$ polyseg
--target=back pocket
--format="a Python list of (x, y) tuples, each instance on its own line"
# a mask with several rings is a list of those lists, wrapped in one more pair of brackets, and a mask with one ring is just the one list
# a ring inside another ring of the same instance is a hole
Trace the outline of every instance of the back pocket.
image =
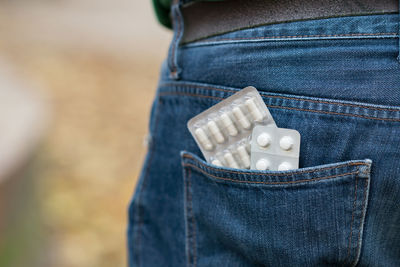
[(357, 160), (281, 172), (242, 170), (216, 167), (205, 162), (191, 153), (182, 152), (181, 156), (184, 173), (184, 190), (186, 233), (186, 251), (188, 266), (255, 266), (259, 265), (274, 266), (323, 266), (330, 265), (353, 266), (357, 264), (361, 248), (362, 233), (369, 191), (371, 160)]

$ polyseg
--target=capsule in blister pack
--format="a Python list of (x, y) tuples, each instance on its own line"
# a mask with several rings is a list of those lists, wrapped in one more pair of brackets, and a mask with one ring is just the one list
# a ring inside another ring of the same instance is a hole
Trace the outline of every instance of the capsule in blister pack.
[(252, 130), (256, 125), (271, 126), (277, 127), (275, 122), (256, 88), (250, 86), (245, 88), (201, 113), (188, 121), (188, 128), (196, 141), (206, 160), (206, 161), (215, 165), (224, 166), (234, 168), (250, 168), (250, 151), (249, 146)]
[(253, 130), (251, 142), (251, 169), (262, 170), (283, 171), (288, 170), (297, 169), (299, 164), (300, 140), (300, 135), (298, 131), (292, 129), (288, 129), (272, 127), (256, 126)]

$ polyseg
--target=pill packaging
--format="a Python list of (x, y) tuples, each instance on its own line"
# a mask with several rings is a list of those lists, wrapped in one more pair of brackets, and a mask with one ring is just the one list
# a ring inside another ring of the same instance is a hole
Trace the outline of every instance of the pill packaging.
[(300, 135), (298, 131), (291, 129), (272, 127), (257, 126), (253, 129), (251, 141), (251, 169), (260, 170), (285, 171), (295, 169), (297, 169), (299, 165), (300, 139)]
[(218, 166), (223, 166), (233, 168), (242, 168), (246, 169), (250, 168), (251, 163), (250, 152), (250, 142), (254, 126), (259, 126), (275, 128), (277, 127), (269, 111), (256, 88), (249, 86), (213, 106), (189, 120), (187, 126), (203, 154), (207, 162), (211, 163)]

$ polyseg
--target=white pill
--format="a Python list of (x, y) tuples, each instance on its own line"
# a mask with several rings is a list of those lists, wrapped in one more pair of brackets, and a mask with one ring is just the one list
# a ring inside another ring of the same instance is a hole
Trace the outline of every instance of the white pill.
[(220, 160), (216, 159), (215, 158), (212, 162), (212, 164), (216, 166), (221, 167), (223, 166)]
[(209, 121), (207, 124), (209, 130), (214, 137), (217, 142), (219, 143), (223, 143), (225, 140), (225, 139), (220, 130), (217, 124), (213, 121)]
[(223, 113), (221, 116), (221, 120), (223, 124), (226, 128), (230, 136), (236, 136), (238, 134), (238, 130), (237, 129), (230, 118), (226, 113)]
[(247, 99), (245, 103), (252, 116), (254, 120), (254, 121), (258, 122), (262, 121), (263, 117), (264, 117), (262, 112), (259, 109), (256, 104), (254, 100), (254, 98)]
[(261, 158), (263, 159), (259, 159), (256, 163), (256, 166), (255, 166), (257, 170), (268, 170), (270, 167), (270, 163), (267, 159)]
[(256, 141), (257, 139), (257, 144), (262, 147), (267, 147), (271, 142), (271, 138), (269, 134), (265, 133), (261, 133), (257, 138)]
[(242, 163), (245, 168), (249, 168), (250, 166), (250, 157), (245, 147), (245, 145), (242, 145), (238, 147), (237, 150), (239, 157)]
[(243, 113), (240, 107), (236, 107), (234, 108), (233, 109), (233, 113), (239, 124), (245, 129), (249, 129), (251, 126), (250, 122), (249, 121)]
[(237, 168), (238, 169), (239, 167), (233, 156), (230, 152), (228, 152), (224, 154), (224, 158), (229, 167), (233, 168)]
[(205, 150), (211, 150), (213, 149), (213, 145), (206, 134), (202, 128), (198, 128), (195, 130), (195, 134), (196, 136), (198, 141)]
[(287, 162), (285, 162), (281, 163), (278, 167), (279, 172), (280, 171), (284, 171), (291, 170), (292, 168), (291, 164)]
[(284, 150), (290, 150), (293, 146), (294, 142), (292, 138), (289, 136), (285, 136), (281, 138), (279, 143), (281, 148)]

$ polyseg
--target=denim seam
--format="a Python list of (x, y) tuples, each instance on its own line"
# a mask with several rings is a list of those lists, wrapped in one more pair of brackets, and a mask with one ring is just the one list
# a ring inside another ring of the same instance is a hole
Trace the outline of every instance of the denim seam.
[[(267, 173), (253, 173), (236, 171), (224, 170), (223, 171), (219, 169), (209, 166), (208, 166), (203, 163), (198, 161), (194, 158), (188, 155), (184, 154), (182, 157), (196, 161), (196, 163), (201, 165), (205, 168), (215, 170), (213, 171), (218, 171), (226, 173), (241, 174), (246, 174), (244, 175), (252, 174), (250, 175), (271, 176), (288, 176), (288, 174), (286, 173), (269, 174)], [(291, 172), (290, 175), (299, 174), (309, 173), (322, 171), (334, 169), (351, 166), (358, 166), (362, 165), (366, 166), (369, 164), (365, 163), (359, 162), (358, 163), (354, 162), (355, 163), (351, 163), (341, 164), (341, 165), (322, 168), (304, 171), (301, 171)]]
[(363, 225), (365, 218), (365, 214), (367, 201), (367, 191), (369, 180), (369, 178), (367, 178), (365, 182), (364, 189), (363, 197), (363, 201), (362, 214), (361, 214), (359, 230), (357, 243), (356, 252), (355, 258), (353, 264), (352, 262), (352, 266), (356, 266), (359, 260), (359, 255), (361, 251), (361, 246), (360, 248), (361, 242), (361, 234), (363, 229)]
[(337, 174), (333, 175), (314, 178), (298, 180), (294, 181), (280, 182), (273, 182), (257, 181), (241, 180), (229, 178), (226, 178), (213, 175), (196, 166), (192, 164), (186, 164), (182, 165), (185, 167), (189, 167), (193, 168), (207, 176), (209, 176), (216, 179), (240, 183), (257, 184), (276, 185), (293, 184), (323, 180), (325, 180), (339, 177), (351, 175), (356, 174), (356, 176), (359, 172), (360, 171), (349, 172), (342, 174)]
[(184, 208), (183, 212), (184, 212), (185, 232), (185, 248), (186, 262), (186, 266), (189, 266), (190, 262), (191, 253), (190, 252), (190, 229), (188, 217), (188, 204), (189, 206), (188, 199), (188, 191), (187, 178), (189, 170), (188, 169), (182, 168), (183, 172), (184, 196), (184, 203), (183, 201)]
[[(297, 98), (293, 97), (278, 96), (274, 95), (268, 95), (270, 94), (264, 92), (260, 92), (260, 94), (266, 97), (273, 98), (278, 98), (291, 100), (302, 101), (317, 103), (329, 104), (345, 106), (358, 107), (368, 109), (386, 111), (396, 111), (394, 112), (400, 111), (400, 109), (390, 108), (386, 108), (372, 107), (366, 106), (347, 103), (341, 103), (325, 101), (315, 100), (298, 97)], [(234, 90), (226, 89), (219, 88), (210, 86), (194, 85), (186, 85), (186, 84), (182, 86), (185, 86), (197, 88), (207, 89), (225, 92), (232, 93), (236, 92)], [(166, 86), (179, 86), (179, 85), (172, 83), (165, 83), (160, 85), (163, 87)], [(161, 92), (164, 93), (169, 93), (167, 92)]]
[[(191, 227), (188, 227), (188, 232), (189, 236), (187, 237), (188, 247), (188, 263), (187, 261), (188, 266), (193, 266), (195, 267), (197, 264), (196, 245), (197, 235), (195, 227), (195, 220), (193, 212), (192, 196), (191, 189), (191, 169), (187, 168), (187, 172), (185, 185), (186, 195), (186, 201), (188, 205), (186, 209), (190, 211), (190, 223), (188, 217), (186, 222), (191, 224)], [(192, 234), (191, 236), (189, 233), (190, 231)], [(191, 262), (192, 259), (192, 264)]]
[[(153, 159), (155, 146), (155, 140), (153, 139), (150, 144), (149, 151), (150, 155), (143, 178), (143, 181), (140, 188), (138, 192), (137, 202), (137, 212), (136, 210), (137, 216), (136, 214), (137, 220), (137, 226), (135, 231), (136, 235), (135, 240), (136, 251), (140, 250), (141, 234), (141, 230), (143, 223), (142, 209), (140, 205), (142, 194), (146, 185), (147, 180), (148, 180), (151, 163)], [(158, 125), (159, 119), (159, 109), (158, 107), (155, 116), (154, 132), (157, 132)], [(140, 252), (136, 254), (138, 266), (140, 266)]]
[[(273, 108), (288, 109), (302, 111), (310, 111), (310, 112), (326, 114), (341, 115), (353, 117), (357, 117), (361, 118), (377, 120), (391, 121), (398, 122), (400, 121), (400, 119), (386, 118), (380, 118), (361, 115), (350, 113), (329, 112), (327, 111), (308, 109), (303, 109), (291, 107), (276, 106), (270, 105), (266, 105), (269, 107)], [(194, 94), (181, 92), (161, 92), (160, 94), (161, 96), (168, 95), (185, 95), (189, 96), (207, 98), (219, 100), (223, 100), (226, 98), (211, 96), (207, 96), (198, 94)], [(264, 98), (267, 96), (261, 96)], [(334, 103), (330, 103), (334, 105), (336, 104)]]
[(308, 111), (316, 113), (329, 114), (337, 115), (341, 115), (353, 117), (357, 117), (366, 119), (379, 120), (389, 121), (400, 122), (400, 119), (386, 118), (380, 118), (372, 117), (361, 115), (349, 113), (347, 113), (331, 112), (318, 110), (306, 109), (295, 108), (291, 107), (273, 106), (269, 105), (268, 107), (285, 109), (301, 111)]
[(398, 12), (398, 32), (397, 32), (399, 37), (398, 44), (398, 54), (397, 59), (400, 64), (400, 1), (398, 0), (399, 9)]
[(355, 37), (360, 36), (365, 37), (372, 36), (370, 37), (381, 36), (388, 36), (395, 37), (399, 35), (395, 32), (383, 32), (379, 33), (362, 33), (340, 34), (330, 34), (308, 35), (299, 35), (277, 36), (264, 36), (258, 37), (226, 38), (217, 38), (204, 41), (200, 41), (188, 43), (186, 47), (205, 45), (212, 43), (215, 44), (222, 43), (226, 41), (230, 41), (263, 40), (284, 39), (299, 39), (308, 38), (331, 37)]
[(353, 207), (352, 212), (352, 217), (350, 227), (350, 232), (349, 237), (347, 254), (345, 259), (344, 262), (343, 266), (345, 266), (348, 261), (348, 260), (351, 255), (351, 248), (352, 234), (353, 230), (354, 218), (355, 218), (354, 213), (356, 209), (357, 200), (357, 196), (358, 178), (358, 174), (356, 177), (354, 193)]
[[(359, 219), (358, 234), (355, 251), (354, 260), (351, 261), (349, 265), (353, 267), (356, 266), (359, 260), (359, 256), (361, 247), (360, 248), (361, 242), (361, 237), (365, 215), (367, 194), (367, 190), (369, 181), (369, 177), (367, 177), (364, 184), (363, 191), (362, 210), (362, 211), (361, 215)], [(351, 221), (348, 249), (347, 255), (345, 260), (343, 266), (350, 260), (351, 252), (350, 254), (351, 248), (352, 235), (353, 229), (355, 216), (354, 215), (355, 209), (356, 211), (357, 207), (358, 190), (357, 192), (358, 186), (358, 180), (359, 176), (357, 175), (356, 179), (355, 190), (355, 197), (353, 202), (352, 223)]]

